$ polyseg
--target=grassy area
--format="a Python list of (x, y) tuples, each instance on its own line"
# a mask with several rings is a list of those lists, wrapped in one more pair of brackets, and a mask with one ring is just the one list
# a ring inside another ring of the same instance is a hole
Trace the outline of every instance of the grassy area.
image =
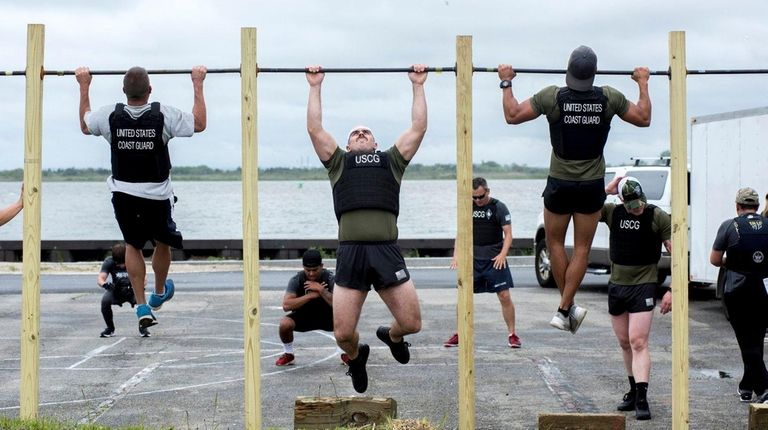
[[(113, 428), (104, 426), (92, 424), (79, 424), (65, 423), (49, 419), (28, 420), (24, 420), (17, 418), (0, 417), (0, 429), (5, 430), (109, 430)], [(341, 427), (335, 430), (439, 430), (439, 427), (434, 426), (425, 420), (393, 420), (384, 425), (369, 425), (353, 428)], [(140, 426), (119, 427), (120, 430), (148, 430), (152, 427)]]

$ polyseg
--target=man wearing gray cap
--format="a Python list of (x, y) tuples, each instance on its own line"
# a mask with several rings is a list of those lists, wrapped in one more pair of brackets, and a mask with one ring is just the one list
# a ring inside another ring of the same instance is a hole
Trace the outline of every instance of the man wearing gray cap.
[[(290, 313), (282, 318), (279, 325), (279, 335), (283, 345), (283, 354), (274, 362), (278, 366), (292, 365), (295, 359), (293, 345), (294, 331), (303, 332), (314, 330), (333, 331), (333, 313), (332, 309), (334, 277), (332, 272), (324, 268), (320, 251), (313, 249), (309, 249), (303, 255), (302, 261), (303, 269), (290, 279), (283, 300), (283, 310)], [(343, 355), (341, 360), (347, 362)]]
[[(654, 205), (648, 203), (641, 184), (636, 178), (617, 176), (604, 187), (607, 194), (619, 194), (622, 204), (604, 203), (600, 220), (608, 225), (610, 232), (610, 247), (611, 273), (608, 289), (608, 308), (614, 332), (621, 348), (624, 365), (628, 377), (630, 388), (616, 408), (621, 411), (635, 411), (636, 420), (646, 420), (651, 418), (647, 396), (651, 364), (648, 342), (656, 299), (663, 292), (658, 283), (658, 262), (661, 256), (661, 244), (671, 253), (671, 220), (669, 214)], [(665, 314), (671, 310), (672, 299), (670, 290), (665, 288), (660, 307), (660, 313)]]
[(763, 358), (765, 333), (768, 326), (768, 295), (763, 279), (768, 276), (768, 219), (757, 213), (760, 197), (754, 189), (747, 187), (738, 190), (735, 201), (737, 217), (724, 221), (719, 228), (715, 238), (710, 256), (711, 265), (725, 268), (725, 280), (723, 298), (741, 353), (744, 369), (743, 376), (739, 383), (737, 392), (742, 402), (766, 403), (768, 399), (768, 374)]
[[(651, 122), (651, 104), (648, 92), (649, 69), (642, 67), (635, 68), (631, 78), (638, 83), (639, 98), (636, 104), (628, 101), (622, 93), (609, 86), (597, 87), (593, 85), (597, 67), (597, 57), (590, 47), (580, 46), (573, 51), (568, 63), (565, 87), (548, 86), (520, 104), (512, 93), (511, 82), (517, 74), (511, 65), (501, 64), (498, 68), (505, 120), (509, 124), (520, 124), (534, 119), (543, 114), (548, 118), (552, 150), (547, 184), (543, 194), (546, 243), (549, 250), (553, 277), (561, 293), (560, 305), (549, 324), (561, 330), (576, 332), (587, 313), (586, 309), (574, 304), (574, 297), (586, 271), (588, 255), (606, 195), (604, 188), (605, 160), (602, 152), (608, 136), (611, 118), (616, 114), (627, 123), (646, 128)], [(574, 249), (570, 260), (564, 245), (566, 233), (572, 217), (574, 226)]]

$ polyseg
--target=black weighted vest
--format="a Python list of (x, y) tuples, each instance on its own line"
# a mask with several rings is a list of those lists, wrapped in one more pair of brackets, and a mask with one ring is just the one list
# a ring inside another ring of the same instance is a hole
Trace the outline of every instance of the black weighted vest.
[(727, 248), (726, 268), (733, 271), (746, 275), (751, 275), (758, 276), (763, 278), (768, 277), (768, 219), (765, 218), (758, 214), (749, 214), (742, 216), (736, 217), (733, 221), (739, 235), (739, 239), (737, 243)]
[(589, 91), (573, 91), (567, 87), (559, 88), (557, 96), (557, 103), (560, 110), (560, 116), (558, 120), (550, 123), (550, 138), (554, 153), (561, 159), (568, 160), (590, 160), (599, 158), (602, 154), (610, 128), (610, 118), (607, 114), (607, 98), (600, 87), (594, 87)]
[(341, 177), (333, 186), (334, 207), (337, 219), (340, 220), (342, 214), (359, 209), (379, 209), (393, 213), (396, 217), (399, 213), (399, 200), (400, 186), (391, 171), (388, 154), (383, 152), (365, 153), (349, 153), (345, 153), (344, 167)]
[(497, 222), (496, 216), (498, 208), (497, 206), (498, 200), (491, 197), (489, 204), (481, 207), (473, 204), (473, 246), (482, 246), (493, 245), (504, 241), (502, 226)]
[(661, 256), (661, 246), (662, 242), (660, 234), (653, 232), (652, 227), (654, 216), (655, 206), (650, 204), (645, 207), (643, 214), (636, 216), (629, 213), (623, 205), (618, 205), (614, 208), (612, 222), (610, 228), (610, 259), (615, 264), (635, 266), (657, 264)]
[(150, 109), (134, 120), (124, 109), (125, 105), (121, 103), (116, 104), (114, 112), (110, 114), (109, 121), (111, 136), (111, 154), (112, 174), (114, 179), (126, 182), (136, 183), (147, 182), (159, 183), (168, 179), (171, 165), (168, 149), (163, 140), (163, 134), (164, 117), (160, 110), (159, 102), (153, 102)]

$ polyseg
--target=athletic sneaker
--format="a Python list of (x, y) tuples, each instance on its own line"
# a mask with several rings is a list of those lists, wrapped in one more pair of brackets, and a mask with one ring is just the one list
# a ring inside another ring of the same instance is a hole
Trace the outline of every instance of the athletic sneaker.
[(569, 311), (569, 320), (570, 330), (572, 334), (576, 333), (583, 321), (587, 313), (587, 309), (574, 304)]
[(638, 400), (635, 405), (636, 417), (637, 420), (651, 420), (651, 414), (649, 409), (649, 405), (647, 400)]
[(111, 329), (107, 328), (101, 332), (100, 335), (101, 338), (106, 338), (113, 337), (114, 335), (114, 329)]
[(136, 313), (139, 320), (139, 328), (146, 328), (157, 324), (156, 319), (151, 310), (149, 306), (145, 304), (142, 304), (137, 306)]
[(282, 366), (293, 365), (294, 363), (294, 358), (295, 360), (294, 354), (286, 353), (284, 353), (280, 356), (279, 356), (275, 363), (276, 366)]
[(521, 346), (521, 342), (518, 336), (514, 333), (508, 335), (508, 346), (511, 348), (520, 348)]
[(755, 401), (754, 399), (753, 403), (758, 403), (763, 404), (768, 403), (768, 390), (763, 393), (755, 396)]
[(368, 378), (366, 369), (366, 365), (370, 350), (369, 346), (366, 344), (359, 344), (358, 349), (358, 355), (354, 360), (350, 360), (348, 364), (349, 368), (346, 374), (351, 377), (355, 391), (359, 393), (363, 393), (367, 390), (368, 382)]
[(150, 337), (151, 335), (151, 334), (146, 327), (141, 327), (140, 325), (139, 330), (141, 338), (142, 337)]
[(175, 288), (174, 283), (171, 279), (167, 279), (164, 285), (164, 293), (161, 295), (157, 295), (156, 293), (152, 293), (149, 298), (148, 303), (150, 307), (154, 310), (158, 310), (162, 307), (164, 303), (170, 300), (173, 296), (175, 292)]
[(459, 339), (457, 331), (446, 341), (443, 344), (444, 347), (458, 347), (459, 343)]
[(399, 363), (404, 364), (408, 363), (410, 358), (409, 348), (410, 344), (403, 339), (398, 343), (393, 342), (390, 337), (390, 327), (380, 326), (376, 332), (376, 336), (383, 342), (388, 345), (393, 356)]
[(740, 397), (740, 401), (743, 402), (747, 403), (752, 401), (752, 390), (749, 390), (737, 389), (737, 393)]
[(349, 356), (347, 353), (342, 353), (340, 356), (341, 361), (343, 365), (348, 366), (350, 361)]
[(636, 391), (630, 391), (624, 394), (622, 402), (618, 404), (617, 409), (619, 411), (630, 411), (635, 409)]
[(563, 316), (558, 310), (551, 320), (550, 325), (560, 330), (566, 331), (570, 331), (570, 318)]

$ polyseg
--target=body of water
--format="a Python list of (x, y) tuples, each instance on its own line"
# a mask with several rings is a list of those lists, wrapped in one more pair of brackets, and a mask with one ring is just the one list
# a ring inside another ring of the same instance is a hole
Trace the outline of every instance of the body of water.
[[(318, 181), (262, 181), (259, 185), (259, 236), (263, 239), (337, 238), (337, 226), (332, 204), (330, 181)], [(105, 182), (47, 182), (42, 185), (42, 240), (87, 240), (118, 239), (122, 237), (115, 221), (108, 190)], [(216, 182), (200, 181), (196, 182), (174, 182), (174, 188), (179, 201), (173, 214), (178, 226), (186, 239), (234, 239), (242, 237), (242, 198), (241, 183), (236, 181)], [(456, 182), (452, 180), (407, 180), (407, 174), (402, 186), (399, 224), (400, 238), (453, 238), (456, 233)], [(511, 211), (513, 237), (529, 238), (534, 236), (537, 215), (542, 208), (541, 194), (546, 180), (489, 180), (490, 194), (505, 203)], [(22, 240), (23, 213), (0, 229), (0, 240)], [(2, 182), (0, 186), (0, 207), (9, 204), (17, 198), (20, 187), (20, 183)]]

